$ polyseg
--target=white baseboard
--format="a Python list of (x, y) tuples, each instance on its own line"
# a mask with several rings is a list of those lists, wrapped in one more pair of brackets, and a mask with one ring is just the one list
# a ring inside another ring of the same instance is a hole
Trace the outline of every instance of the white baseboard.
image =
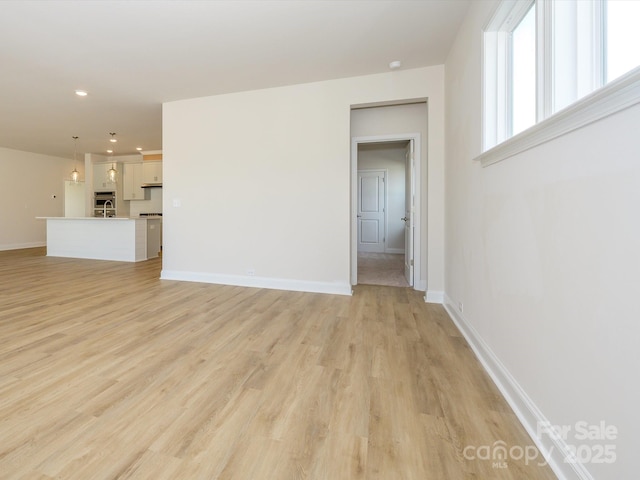
[(321, 293), (345, 295), (352, 295), (352, 287), (349, 283), (304, 281), (300, 280), (234, 275), (227, 275), (211, 273), (191, 272), (168, 270), (163, 269), (160, 278), (164, 280), (173, 280), (197, 282), (217, 284), (270, 289), (308, 292), (313, 293)]
[(27, 242), (29, 243), (12, 244), (0, 245), (0, 251), (4, 251), (13, 250), (33, 248), (46, 246), (46, 242)]
[(444, 300), (444, 292), (442, 291), (435, 291), (431, 290), (433, 291), (427, 291), (425, 297), (425, 301), (426, 303), (430, 303), (443, 304)]
[(583, 464), (567, 462), (566, 459), (571, 457), (569, 448), (565, 440), (561, 438), (553, 438), (549, 435), (538, 436), (538, 425), (548, 424), (548, 420), (474, 328), (455, 307), (455, 303), (446, 295), (444, 295), (444, 306), (450, 316), (475, 353), (479, 360), (517, 416), (552, 469), (560, 480), (594, 480), (592, 476)]

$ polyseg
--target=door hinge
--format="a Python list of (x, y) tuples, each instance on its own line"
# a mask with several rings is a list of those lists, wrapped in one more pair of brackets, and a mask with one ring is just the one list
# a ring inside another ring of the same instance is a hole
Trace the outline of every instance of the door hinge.
[(410, 266), (414, 266), (414, 261), (412, 258), (410, 261)]

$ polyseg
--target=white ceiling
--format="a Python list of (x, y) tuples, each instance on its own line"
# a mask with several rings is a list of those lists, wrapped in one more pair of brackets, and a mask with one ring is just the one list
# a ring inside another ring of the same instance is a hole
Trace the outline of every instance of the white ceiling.
[[(116, 155), (134, 153), (137, 145), (146, 150), (162, 149), (161, 104), (167, 101), (389, 71), (389, 61), (401, 60), (403, 69), (443, 64), (470, 0), (374, 1), (341, 0), (335, 1), (290, 0), (286, 1), (204, 1), (113, 1), (1, 0), (0, 5), (0, 147), (64, 157), (73, 157), (73, 135), (79, 136), (78, 152), (104, 153), (108, 147), (109, 132), (117, 132)], [(75, 89), (86, 89), (90, 94), (83, 99), (74, 94)]]

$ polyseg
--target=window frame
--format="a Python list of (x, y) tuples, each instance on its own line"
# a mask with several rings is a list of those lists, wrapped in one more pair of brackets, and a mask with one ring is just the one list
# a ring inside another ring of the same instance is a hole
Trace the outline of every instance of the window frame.
[[(606, 0), (594, 0), (588, 12), (582, 11), (581, 15), (591, 15), (587, 24), (579, 27), (590, 30), (581, 34), (591, 35), (592, 55), (580, 59), (591, 69), (589, 75), (581, 77), (580, 81), (592, 82), (592, 92), (585, 95), (578, 81), (571, 87), (576, 90), (571, 94), (577, 98), (560, 108), (556, 107), (557, 95), (554, 71), (554, 2), (547, 0), (530, 0), (523, 2), (503, 0), (483, 31), (483, 54), (482, 153), (475, 158), (484, 166), (495, 163), (589, 124), (640, 102), (640, 66), (606, 84), (605, 5)], [(508, 70), (499, 68), (499, 62), (507, 59), (501, 57), (499, 42), (503, 42), (503, 47), (509, 42), (505, 36), (509, 26), (508, 20), (518, 19), (511, 26), (512, 30), (532, 5), (536, 2), (536, 94), (536, 113), (537, 123), (514, 136), (506, 136), (508, 116), (506, 98), (510, 93), (504, 82), (508, 82)], [(576, 11), (584, 7), (576, 5)], [(576, 72), (579, 67), (576, 60)]]
[[(507, 130), (508, 138), (514, 137), (514, 114), (515, 110), (514, 81), (514, 60), (515, 56), (514, 43), (514, 35), (516, 30), (522, 23), (533, 8), (534, 20), (537, 24), (537, 9), (535, 0), (528, 1), (529, 7), (522, 12), (518, 12), (519, 17), (516, 25), (510, 28), (507, 43), (507, 47), (509, 50), (508, 68), (509, 68), (507, 83), (508, 93), (508, 101), (506, 114), (507, 122)], [(539, 119), (539, 114), (537, 102), (538, 94), (537, 88), (539, 84), (536, 77), (539, 69), (538, 63), (537, 46), (533, 53), (534, 56), (533, 61), (535, 66), (534, 81), (534, 92), (535, 96), (534, 103), (534, 122), (531, 126), (536, 124)]]
[(590, 124), (640, 103), (640, 66), (639, 66), (563, 109), (550, 116), (524, 131), (502, 142), (477, 156), (474, 160), (479, 161), (483, 167), (496, 163)]
[[(569, 106), (585, 96), (606, 84), (605, 11), (606, 0), (574, 1), (559, 1), (539, 0), (543, 6), (539, 19), (542, 26), (536, 33), (540, 36), (546, 36), (547, 40), (544, 44), (539, 60), (544, 70), (548, 72), (541, 85), (541, 93), (546, 99), (542, 106), (540, 119), (543, 119)], [(555, 36), (557, 30), (565, 31), (570, 30), (572, 35)], [(570, 71), (558, 71), (570, 65)], [(567, 78), (571, 78), (571, 83), (567, 82)]]
[(536, 4), (536, 0), (519, 1), (515, 0), (504, 0), (483, 31), (483, 151), (512, 137), (512, 90), (511, 86), (512, 72), (512, 49), (511, 34), (529, 11)]

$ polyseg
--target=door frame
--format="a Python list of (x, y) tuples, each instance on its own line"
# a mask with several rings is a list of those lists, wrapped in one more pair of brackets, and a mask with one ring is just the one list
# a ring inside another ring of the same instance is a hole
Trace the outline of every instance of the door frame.
[(414, 267), (414, 289), (419, 290), (422, 284), (426, 283), (422, 277), (421, 234), (421, 166), (421, 148), (420, 133), (409, 133), (405, 134), (397, 134), (355, 137), (351, 137), (351, 193), (350, 216), (350, 281), (352, 286), (357, 284), (358, 257), (357, 242), (357, 188), (358, 166), (358, 144), (406, 141), (414, 140), (414, 165), (412, 182), (414, 186), (414, 209), (413, 213), (414, 237), (413, 249)]
[[(356, 172), (356, 177), (361, 172), (382, 172), (383, 174), (384, 191), (383, 200), (384, 203), (383, 208), (384, 229), (383, 234), (384, 237), (383, 244), (384, 253), (387, 253), (388, 224), (388, 169), (382, 168), (374, 168), (370, 169), (358, 169)], [(357, 226), (357, 203), (356, 201), (356, 228)], [(356, 182), (356, 191), (359, 187), (357, 180)], [(358, 232), (356, 231), (356, 237)], [(357, 190), (356, 193), (357, 196)], [(357, 249), (357, 243), (356, 246)]]

